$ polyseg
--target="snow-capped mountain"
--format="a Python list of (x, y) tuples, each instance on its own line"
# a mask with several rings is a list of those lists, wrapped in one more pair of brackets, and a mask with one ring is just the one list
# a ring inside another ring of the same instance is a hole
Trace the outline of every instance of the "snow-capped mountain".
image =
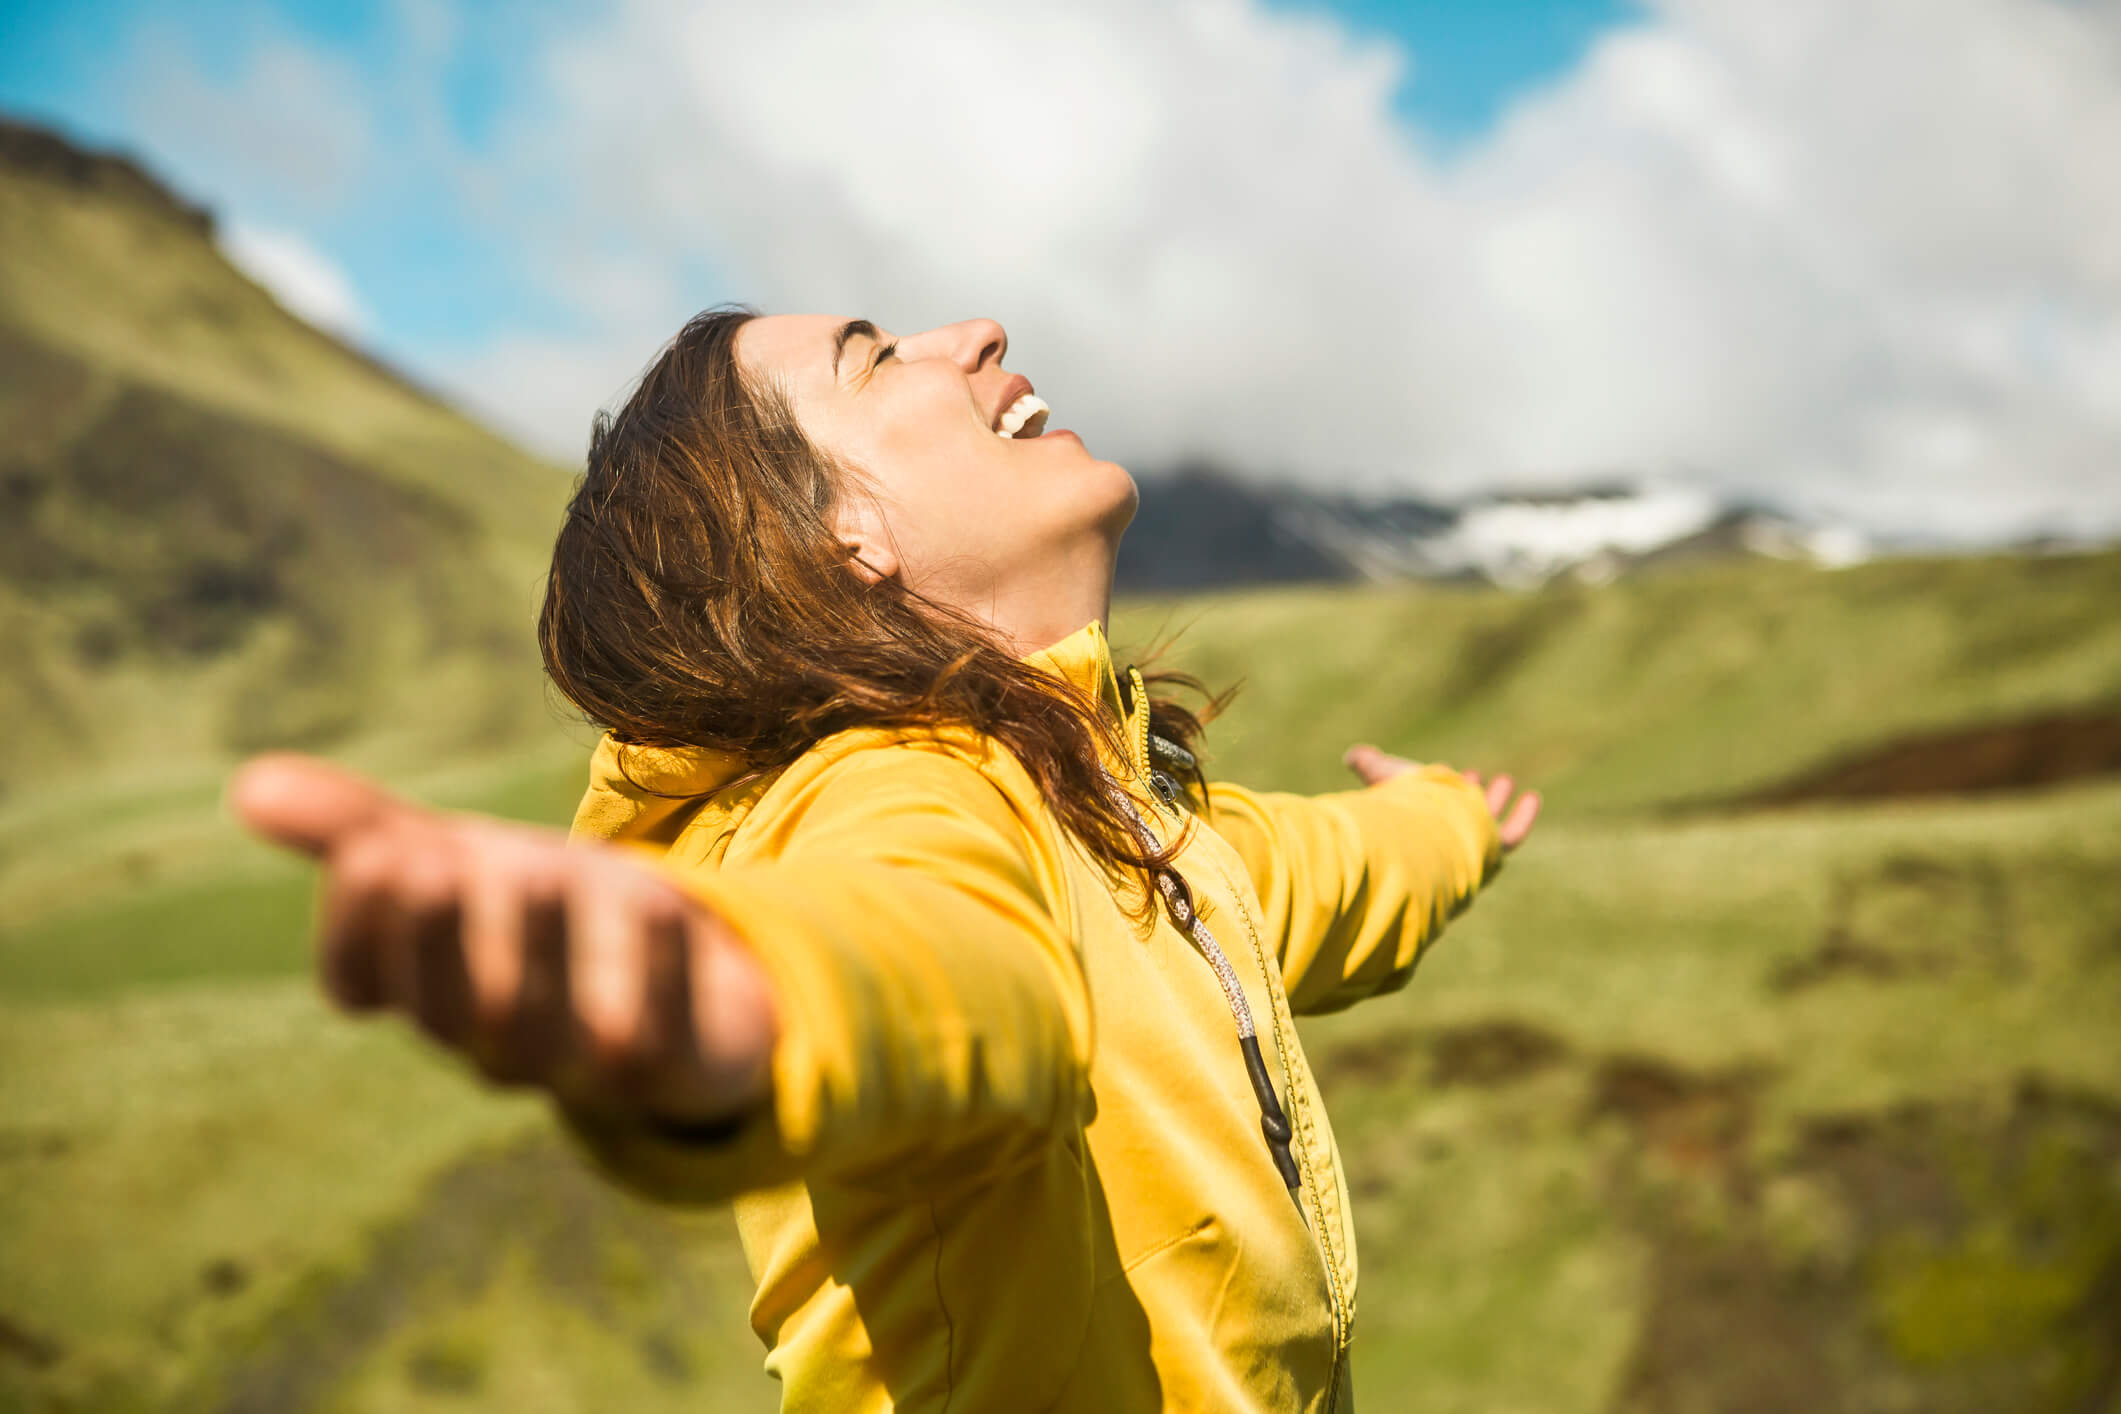
[(1319, 506), (1310, 516), (1309, 531), (1367, 578), (1477, 578), (1512, 587), (1532, 587), (1565, 573), (1596, 581), (1612, 578), (1632, 564), (1684, 555), (1751, 554), (1807, 559), (1830, 566), (1852, 563), (1869, 555), (1869, 541), (1852, 527), (1807, 524), (1768, 509), (1732, 505), (1704, 488), (1668, 484), (1598, 488), (1579, 492), (1490, 496), (1451, 507), (1427, 526), (1395, 524), (1395, 517), (1350, 512), (1349, 504)]
[(1290, 486), (1252, 487), (1199, 467), (1164, 478), (1143, 478), (1141, 511), (1122, 551), (1120, 582), (1130, 589), (1169, 589), (1256, 582), (1341, 579), (1475, 579), (1513, 587), (1532, 587), (1566, 574), (1599, 583), (1644, 563), (1691, 557), (1761, 555), (1835, 566), (1857, 562), (1872, 553), (1871, 540), (1850, 525), (1810, 523), (1765, 507), (1734, 503), (1703, 487), (1669, 482), (1612, 485), (1560, 492), (1494, 494), (1458, 503), (1328, 496)]

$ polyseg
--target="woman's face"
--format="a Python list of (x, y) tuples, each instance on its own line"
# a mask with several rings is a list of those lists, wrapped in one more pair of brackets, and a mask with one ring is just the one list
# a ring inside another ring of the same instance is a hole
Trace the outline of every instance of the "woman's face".
[(898, 578), (910, 588), (998, 625), (1030, 652), (1104, 614), (1117, 542), (1135, 510), (1137, 491), (1125, 468), (1090, 455), (1077, 435), (1039, 416), (1005, 436), (1035, 404), (1019, 403), (1033, 389), (1029, 379), (1001, 368), (1008, 336), (994, 320), (965, 321), (905, 336), (832, 315), (753, 318), (738, 332), (737, 355), (747, 376), (782, 388), (809, 439), (861, 476), (841, 500), (838, 530), (865, 575)]

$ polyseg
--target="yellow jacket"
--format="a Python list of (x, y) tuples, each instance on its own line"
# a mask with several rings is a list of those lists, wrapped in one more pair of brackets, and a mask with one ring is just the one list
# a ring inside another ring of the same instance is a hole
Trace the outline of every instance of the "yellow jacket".
[(630, 785), (605, 740), (574, 833), (638, 844), (751, 943), (774, 985), (781, 1016), (770, 1107), (721, 1142), (689, 1142), (618, 1124), (575, 1120), (595, 1157), (623, 1183), (672, 1202), (731, 1200), (758, 1291), (749, 1313), (789, 1410), (1345, 1410), (1358, 1263), (1337, 1150), (1291, 1015), (1332, 1010), (1405, 983), (1420, 951), (1496, 866), (1497, 835), (1479, 791), (1448, 768), (1429, 767), (1372, 788), (1310, 798), (1212, 784), (1204, 819), (1150, 790), (1146, 712), (1126, 713), (1104, 633), (1094, 624), (1029, 660), (1085, 686), (1126, 721), (1131, 760), (1108, 762), (1160, 837), (1185, 836), (1176, 864), (1241, 982), (1302, 1174), (1296, 1202), (1275, 1168), (1217, 974), (1168, 916), (1137, 924), (1107, 875), (1064, 835), (1014, 758), (967, 733), (928, 739), (857, 730), (832, 737), (774, 776), (725, 791), (741, 764), (711, 751), (629, 752)]

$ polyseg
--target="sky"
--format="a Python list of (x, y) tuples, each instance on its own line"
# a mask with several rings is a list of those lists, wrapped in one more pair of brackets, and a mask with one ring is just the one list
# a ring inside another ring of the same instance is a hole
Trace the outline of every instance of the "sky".
[(292, 308), (384, 356), (559, 462), (579, 461), (590, 423), (693, 310), (733, 298), (771, 310), (860, 313), (897, 332), (987, 314), (1010, 329), (1010, 360), (1093, 449), (1145, 472), (1203, 456), (1243, 473), (1358, 491), (1453, 496), (1634, 477), (1674, 479), (1889, 535), (1964, 541), (2121, 531), (2121, 0), (1087, 0), (1036, 8), (947, 0), (299, 3), (295, 0), (74, 0), (0, 7), (0, 107), (130, 151), (219, 214), (223, 249)]

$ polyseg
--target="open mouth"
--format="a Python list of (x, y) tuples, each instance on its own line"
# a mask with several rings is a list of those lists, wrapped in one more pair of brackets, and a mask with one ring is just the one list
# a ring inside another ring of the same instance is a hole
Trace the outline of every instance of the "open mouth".
[(1027, 392), (1018, 397), (1002, 414), (995, 428), (996, 434), (1006, 440), (1035, 438), (1043, 432), (1050, 414), (1049, 406), (1034, 394)]

